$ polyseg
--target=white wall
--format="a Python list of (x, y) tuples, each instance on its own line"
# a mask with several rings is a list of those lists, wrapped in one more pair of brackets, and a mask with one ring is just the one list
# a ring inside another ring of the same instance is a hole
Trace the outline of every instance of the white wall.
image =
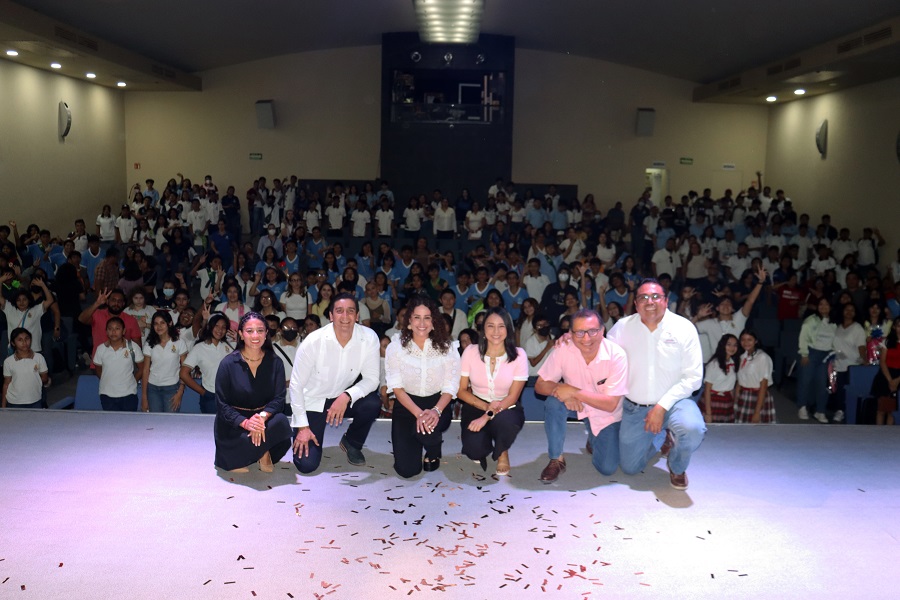
[[(861, 237), (863, 226), (879, 227), (889, 244), (881, 252), (882, 265), (894, 260), (900, 239), (896, 225), (900, 220), (900, 165), (895, 151), (900, 124), (900, 77), (834, 93), (791, 102), (772, 108), (768, 136), (767, 181), (775, 188), (782, 187), (800, 212), (808, 212), (816, 224), (823, 213), (831, 213), (833, 225), (850, 227), (853, 239)], [(815, 144), (815, 133), (824, 118), (828, 120), (828, 150), (825, 158), (820, 157)]]
[[(767, 107), (692, 102), (693, 83), (589, 58), (518, 49), (516, 55), (513, 180), (578, 184), (581, 197), (593, 192), (603, 212), (617, 200), (632, 204), (644, 187), (644, 171), (655, 161), (664, 161), (669, 172), (670, 192), (677, 199), (691, 189), (713, 188), (714, 194), (721, 194), (725, 187), (746, 188), (766, 163)], [(657, 110), (653, 137), (635, 136), (636, 111), (640, 106)], [(678, 164), (681, 157), (694, 158), (690, 167)], [(735, 164), (735, 171), (722, 171), (725, 163)]]
[[(130, 183), (154, 178), (160, 188), (179, 171), (195, 181), (210, 173), (222, 192), (233, 183), (241, 200), (254, 179), (264, 175), (270, 180), (295, 174), (302, 178), (375, 178), (379, 173), (380, 127), (381, 54), (379, 45), (294, 54), (236, 65), (202, 73), (203, 92), (136, 92), (128, 95), (125, 103), (127, 143), (125, 170)], [(257, 100), (274, 99), (276, 129), (258, 129), (254, 104)], [(263, 160), (249, 160), (250, 153), (262, 153)], [(132, 169), (134, 163), (141, 163), (140, 171)]]
[[(16, 220), (23, 234), (27, 224), (33, 222), (60, 235), (72, 231), (74, 218), (84, 217), (90, 231), (94, 230), (94, 221), (103, 204), (121, 204), (127, 193), (122, 167), (125, 159), (125, 125), (123, 92), (80, 81), (76, 79), (25, 66), (6, 60), (0, 60), (0, 189), (1, 223)], [(64, 142), (58, 134), (58, 104), (61, 99), (67, 103), (72, 113), (72, 128)]]

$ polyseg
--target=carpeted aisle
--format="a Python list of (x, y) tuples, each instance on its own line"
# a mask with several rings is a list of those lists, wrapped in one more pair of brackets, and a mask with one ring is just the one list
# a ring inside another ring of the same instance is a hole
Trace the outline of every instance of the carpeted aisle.
[(671, 490), (663, 461), (637, 476), (600, 477), (583, 453), (584, 427), (571, 423), (566, 446), (568, 470), (555, 485), (544, 486), (537, 478), (547, 459), (542, 424), (528, 424), (511, 452), (512, 477), (499, 479), (459, 455), (458, 422), (448, 432), (442, 469), (407, 481), (392, 472), (388, 422), (376, 423), (367, 448), (368, 467), (352, 468), (336, 445), (342, 431), (328, 430), (323, 471), (301, 478), (290, 463), (281, 463), (274, 473), (227, 474), (214, 469), (211, 416), (0, 410), (0, 515), (0, 598), (211, 598), (304, 598), (433, 597), (436, 590), (451, 598), (609, 597), (744, 598), (888, 598), (896, 595), (891, 557), (898, 554), (900, 487), (900, 437), (896, 428), (833, 426), (713, 426), (689, 470), (688, 492)]

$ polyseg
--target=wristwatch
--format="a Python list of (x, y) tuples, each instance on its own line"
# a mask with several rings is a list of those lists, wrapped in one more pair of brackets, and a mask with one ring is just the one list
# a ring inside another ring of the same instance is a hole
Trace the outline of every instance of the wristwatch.
[(485, 413), (486, 417), (487, 415), (489, 419), (491, 419), (495, 416), (495, 412), (492, 410), (488, 409)]
[(266, 411), (261, 411), (261, 412), (257, 414), (264, 419), (266, 419), (270, 416), (269, 415)]

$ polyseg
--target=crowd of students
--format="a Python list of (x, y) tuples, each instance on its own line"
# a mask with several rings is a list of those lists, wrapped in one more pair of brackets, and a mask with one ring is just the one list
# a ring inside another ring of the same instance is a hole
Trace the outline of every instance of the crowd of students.
[[(848, 229), (835, 229), (827, 215), (798, 214), (783, 192), (765, 187), (713, 198), (710, 189), (654, 204), (647, 189), (626, 212), (622, 202), (600, 208), (591, 193), (580, 199), (561, 197), (553, 185), (540, 195), (501, 180), (480, 194), (462, 190), (455, 199), (438, 190), (402, 201), (394, 196), (387, 181), (316, 189), (293, 178), (254, 181), (241, 200), (231, 185), (222, 193), (209, 175), (197, 185), (179, 175), (158, 191), (153, 180), (133, 186), (130, 198), (115, 211), (106, 204), (95, 218), (77, 219), (71, 232), (51, 232), (34, 223), (21, 232), (14, 221), (0, 227), (0, 284), (11, 355), (4, 364), (4, 405), (39, 406), (46, 373), (92, 366), (100, 376), (104, 405), (151, 410), (177, 410), (185, 385), (198, 392), (211, 412), (212, 366), (231, 349), (240, 317), (253, 309), (266, 317), (287, 372), (302, 338), (327, 322), (330, 300), (341, 291), (359, 297), (361, 322), (378, 332), (385, 349), (409, 298), (425, 294), (438, 302), (450, 332), (463, 348), (479, 339), (485, 309), (504, 306), (514, 319), (517, 345), (526, 349), (532, 379), (574, 314), (583, 306), (598, 310), (607, 329), (634, 310), (634, 288), (644, 275), (658, 278), (669, 298), (669, 308), (697, 324), (707, 368), (701, 407), (708, 421), (775, 421), (771, 397), (772, 363), (752, 328), (753, 307), (760, 301), (775, 305), (779, 320), (800, 322), (799, 418), (842, 420), (841, 406), (830, 407), (828, 357), (833, 355), (839, 390), (851, 365), (881, 360), (886, 398), (896, 393), (900, 364), (891, 357), (897, 341), (893, 320), (900, 314), (900, 259), (879, 272), (879, 254), (885, 242), (877, 228), (866, 228), (853, 240)], [(20, 385), (25, 359), (39, 384)], [(889, 423), (892, 403), (885, 401), (878, 419)], [(391, 402), (383, 385), (385, 407)]]

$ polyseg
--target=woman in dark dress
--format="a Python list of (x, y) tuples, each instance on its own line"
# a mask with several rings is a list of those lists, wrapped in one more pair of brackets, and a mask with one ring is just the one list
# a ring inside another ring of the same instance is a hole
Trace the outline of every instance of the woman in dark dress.
[(292, 441), (289, 421), (283, 413), (286, 391), (283, 366), (273, 349), (264, 317), (257, 312), (248, 312), (239, 321), (239, 338), (236, 351), (226, 356), (221, 362), (217, 373), (215, 386), (217, 407), (214, 429), (216, 447), (215, 466), (234, 472), (248, 472), (247, 465), (259, 462), (260, 470), (272, 473), (275, 464), (288, 452)]

